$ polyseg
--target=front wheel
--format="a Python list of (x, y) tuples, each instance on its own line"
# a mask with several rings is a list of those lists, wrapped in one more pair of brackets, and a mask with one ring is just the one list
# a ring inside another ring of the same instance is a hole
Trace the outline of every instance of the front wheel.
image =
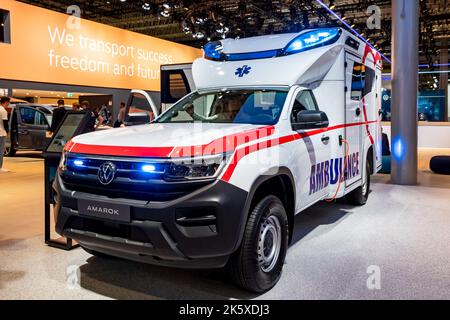
[(286, 211), (282, 203), (276, 196), (271, 195), (264, 198), (255, 206), (250, 215), (248, 220), (241, 245), (238, 251), (231, 257), (229, 266), (232, 278), (237, 285), (247, 290), (258, 293), (264, 292), (270, 289), (279, 281), (285, 259), (288, 243), (288, 223)]
[(365, 205), (368, 199), (370, 191), (370, 180), (371, 174), (370, 165), (368, 161), (366, 162), (365, 173), (365, 177), (363, 177), (363, 182), (361, 186), (349, 193), (346, 197), (348, 203), (354, 205), (360, 206)]

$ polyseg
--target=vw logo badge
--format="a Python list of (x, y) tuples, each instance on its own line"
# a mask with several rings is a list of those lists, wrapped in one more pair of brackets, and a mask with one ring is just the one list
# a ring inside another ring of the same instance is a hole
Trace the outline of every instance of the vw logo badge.
[(98, 172), (98, 179), (100, 183), (104, 185), (108, 185), (114, 180), (117, 170), (117, 168), (115, 164), (111, 162), (105, 162), (99, 167)]

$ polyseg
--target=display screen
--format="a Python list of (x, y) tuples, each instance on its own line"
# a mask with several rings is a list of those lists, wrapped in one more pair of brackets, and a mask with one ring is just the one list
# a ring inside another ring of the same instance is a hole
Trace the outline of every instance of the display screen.
[(49, 144), (47, 147), (46, 152), (57, 153), (61, 153), (65, 145), (75, 134), (80, 124), (85, 116), (85, 113), (79, 112), (75, 113), (68, 113), (65, 118), (63, 122), (58, 129), (53, 135)]
[[(445, 100), (446, 98), (444, 90), (420, 90), (418, 93), (418, 121), (439, 122), (446, 121), (445, 114)], [(391, 121), (391, 90), (382, 89), (382, 103), (383, 121)]]

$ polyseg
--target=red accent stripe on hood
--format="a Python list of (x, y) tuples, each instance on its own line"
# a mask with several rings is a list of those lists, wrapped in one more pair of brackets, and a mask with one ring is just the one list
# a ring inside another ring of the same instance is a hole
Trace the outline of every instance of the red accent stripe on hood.
[(143, 157), (148, 157), (169, 158), (197, 156), (218, 154), (235, 150), (239, 146), (252, 141), (267, 137), (273, 134), (275, 129), (272, 125), (233, 134), (213, 140), (212, 142), (202, 145), (176, 147), (172, 146), (162, 147), (141, 147), (119, 146), (110, 146), (94, 145), (70, 142), (66, 145), (65, 150), (76, 153), (99, 155), (120, 156)]
[(70, 152), (76, 153), (96, 155), (121, 156), (146, 157), (167, 157), (172, 151), (174, 147), (139, 147), (117, 146), (88, 145), (88, 144), (75, 143), (73, 147)]

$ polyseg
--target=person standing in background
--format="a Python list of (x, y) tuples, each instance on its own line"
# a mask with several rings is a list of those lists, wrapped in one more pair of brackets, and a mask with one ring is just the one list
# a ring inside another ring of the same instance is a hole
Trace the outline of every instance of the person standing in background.
[(64, 118), (66, 111), (65, 107), (64, 100), (61, 99), (57, 101), (58, 106), (57, 108), (53, 110), (52, 121), (49, 131), (53, 134), (58, 128)]
[(95, 131), (96, 129), (102, 125), (104, 120), (100, 114), (98, 108), (91, 107), (88, 101), (83, 101), (81, 104), (81, 108), (85, 111), (87, 112), (87, 117), (89, 117), (86, 126), (83, 131), (83, 133), (87, 133)]
[(78, 102), (74, 102), (72, 105), (72, 111), (76, 112), (80, 111), (80, 106)]
[(0, 97), (0, 173), (8, 172), (8, 170), (3, 168), (3, 161), (5, 145), (6, 140), (9, 130), (8, 115), (6, 109), (9, 106), (10, 102), (10, 98), (6, 97), (2, 97), (1, 99)]
[(120, 127), (124, 122), (125, 121), (126, 109), (126, 104), (123, 102), (120, 103), (120, 108), (119, 112), (118, 117), (114, 124), (114, 128)]

